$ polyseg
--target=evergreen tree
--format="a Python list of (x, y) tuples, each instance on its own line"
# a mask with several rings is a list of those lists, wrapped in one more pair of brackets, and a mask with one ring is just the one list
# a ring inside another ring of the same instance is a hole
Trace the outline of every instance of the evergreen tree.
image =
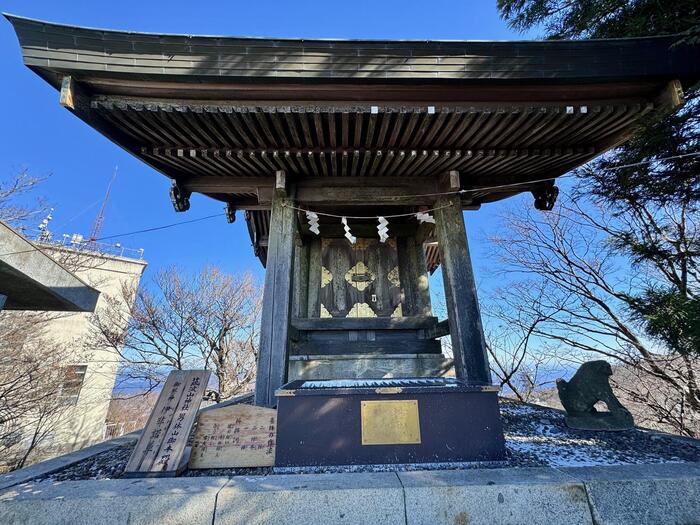
[[(685, 86), (685, 105), (671, 115), (654, 115), (642, 122), (633, 139), (586, 167), (578, 170), (577, 198), (591, 198), (599, 209), (605, 209), (616, 218), (613, 228), (607, 220), (600, 222), (615, 248), (633, 261), (642, 278), (624, 299), (631, 313), (642, 325), (648, 334), (664, 344), (670, 352), (700, 355), (700, 229), (698, 225), (700, 218), (700, 90), (697, 86)], [(697, 46), (700, 42), (700, 2), (693, 0), (662, 2), (655, 0), (497, 0), (498, 9), (509, 25), (518, 30), (541, 29), (549, 39), (616, 38), (661, 35), (678, 35), (674, 46)]]
[(642, 0), (497, 0), (497, 6), (502, 16), (511, 27), (520, 31), (542, 28), (548, 39), (609, 38), (632, 37), (655, 35), (684, 34), (685, 40), (696, 40), (698, 36), (698, 24), (700, 24), (700, 4), (695, 0), (677, 0), (671, 1)]

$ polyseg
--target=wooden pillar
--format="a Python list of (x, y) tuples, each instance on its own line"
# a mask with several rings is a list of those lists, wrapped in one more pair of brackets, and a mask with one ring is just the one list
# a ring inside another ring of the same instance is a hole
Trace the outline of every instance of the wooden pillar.
[(455, 196), (449, 198), (442, 198), (438, 200), (434, 214), (447, 304), (449, 326), (452, 343), (456, 376), (465, 379), (474, 384), (491, 384), (491, 379), (473, 272), (471, 263), (465, 226), (459, 197)]
[(294, 318), (303, 318), (307, 316), (309, 287), (308, 283), (309, 271), (308, 263), (309, 263), (309, 244), (304, 242), (301, 236), (297, 234), (295, 239), (294, 256), (293, 285), (292, 314)]
[(411, 254), (411, 263), (414, 273), (417, 315), (423, 315), (428, 316), (432, 315), (432, 311), (429, 284), (429, 278), (423, 245), (418, 239), (414, 239)]
[(287, 380), (287, 368), (292, 291), (295, 241), (295, 211), (287, 205), (293, 205), (294, 201), (286, 197), (273, 196), (271, 215), (260, 333), (255, 398), (256, 405), (271, 407), (276, 404), (274, 393)]
[(322, 264), (321, 261), (321, 238), (314, 238), (309, 241), (308, 268), (308, 284), (307, 315), (308, 318), (320, 318), (320, 295), (321, 273)]
[(431, 305), (427, 271), (422, 244), (415, 236), (406, 237), (397, 237), (397, 253), (401, 286), (404, 296), (403, 309), (403, 316), (431, 315)]
[(416, 315), (416, 294), (414, 288), (414, 281), (412, 272), (409, 242), (409, 237), (401, 236), (396, 239), (397, 243), (397, 257), (399, 272), (399, 276), (402, 294), (402, 310), (403, 316), (411, 316)]

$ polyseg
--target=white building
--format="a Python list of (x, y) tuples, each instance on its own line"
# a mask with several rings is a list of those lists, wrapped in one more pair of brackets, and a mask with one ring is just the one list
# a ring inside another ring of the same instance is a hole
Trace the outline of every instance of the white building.
[[(66, 352), (61, 393), (62, 402), (67, 406), (61, 412), (60, 418), (29, 459), (29, 463), (87, 446), (103, 440), (106, 416), (118, 372), (119, 357), (113, 349), (86, 344), (92, 329), (90, 319), (93, 312), (63, 312), (53, 315), (43, 326), (41, 337), (46, 339), (47, 343), (59, 345)], [(122, 290), (124, 286), (136, 289), (147, 264), (143, 259), (143, 250), (126, 250), (119, 245), (107, 246), (83, 241), (80, 237), (73, 236), (58, 243), (50, 241), (37, 243), (43, 252), (56, 260), (86, 284), (100, 292), (95, 309), (97, 315), (109, 301), (116, 301), (126, 309), (132, 305), (126, 304)], [(6, 312), (3, 316), (4, 322), (11, 322), (12, 315), (23, 315)], [(127, 326), (115, 326), (115, 331), (123, 330)], [(123, 317), (126, 323), (129, 315)]]

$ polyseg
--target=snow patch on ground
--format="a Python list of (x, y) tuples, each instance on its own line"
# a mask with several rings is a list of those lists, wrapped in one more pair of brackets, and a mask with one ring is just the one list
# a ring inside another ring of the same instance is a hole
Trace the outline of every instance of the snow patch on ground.
[(501, 406), (507, 449), (514, 455), (524, 455), (545, 466), (558, 467), (574, 467), (697, 461), (700, 457), (700, 442), (692, 443), (638, 429), (621, 432), (602, 432), (574, 430), (566, 426), (563, 412), (543, 407), (536, 407), (510, 401), (502, 401)]

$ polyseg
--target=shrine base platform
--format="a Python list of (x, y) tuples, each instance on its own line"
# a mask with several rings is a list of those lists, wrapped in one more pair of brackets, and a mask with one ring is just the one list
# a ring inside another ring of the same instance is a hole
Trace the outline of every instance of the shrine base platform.
[(276, 467), (335, 465), (484, 462), (504, 460), (506, 456), (503, 433), (499, 412), (497, 387), (474, 386), (453, 378), (413, 378), (409, 379), (390, 379), (294, 381), (283, 386), (276, 394), (278, 398)]

